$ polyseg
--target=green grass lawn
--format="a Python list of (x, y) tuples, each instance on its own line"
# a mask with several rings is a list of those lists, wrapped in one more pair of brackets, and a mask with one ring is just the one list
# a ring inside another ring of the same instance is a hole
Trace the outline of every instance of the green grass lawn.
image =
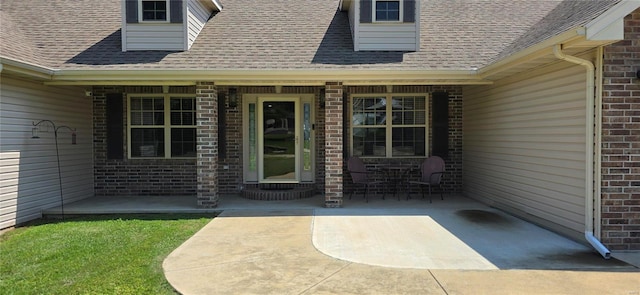
[(57, 220), (40, 220), (0, 235), (0, 293), (5, 294), (177, 294), (163, 276), (162, 262), (166, 256), (211, 220), (216, 214), (148, 214), (146, 215), (107, 215), (67, 218), (63, 221)]

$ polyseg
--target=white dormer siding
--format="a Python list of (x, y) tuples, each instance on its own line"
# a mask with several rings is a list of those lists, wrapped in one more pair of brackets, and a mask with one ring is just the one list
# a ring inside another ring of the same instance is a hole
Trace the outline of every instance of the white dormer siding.
[[(343, 2), (343, 9), (348, 9), (350, 24), (354, 45), (354, 51), (418, 51), (420, 42), (419, 20), (420, 0), (406, 0), (392, 1), (370, 0), (352, 0)], [(381, 20), (376, 17), (376, 5), (388, 5), (391, 2), (397, 2), (398, 10), (396, 19), (385, 19)]]
[(197, 0), (187, 0), (187, 13), (188, 45), (188, 49), (194, 43), (197, 37), (210, 17), (212, 12), (199, 1)]
[(122, 22), (122, 51), (149, 50), (159, 50), (182, 51), (189, 50), (198, 35), (214, 11), (219, 11), (221, 8), (217, 1), (209, 0), (178, 0), (150, 1), (166, 6), (166, 18), (157, 20), (147, 20), (143, 18), (142, 11), (143, 3), (148, 0), (122, 0), (123, 21)]

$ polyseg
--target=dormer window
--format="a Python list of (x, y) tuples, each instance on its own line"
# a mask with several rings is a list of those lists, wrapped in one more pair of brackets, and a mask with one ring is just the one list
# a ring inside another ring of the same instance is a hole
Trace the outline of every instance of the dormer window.
[(122, 12), (122, 27), (121, 31), (122, 51), (147, 50), (161, 50), (178, 51), (189, 50), (200, 32), (215, 11), (221, 11), (222, 7), (218, 0), (120, 0)]
[(420, 0), (342, 0), (342, 10), (348, 10), (349, 21), (354, 48), (354, 51), (418, 51), (420, 47), (420, 24), (419, 20), (420, 12)]
[(139, 18), (143, 21), (154, 21), (167, 22), (168, 10), (167, 0), (156, 1), (152, 1), (142, 0), (140, 3), (141, 6), (139, 10), (141, 14)]
[(418, 4), (418, 0), (396, 0), (392, 1), (388, 0), (353, 0), (352, 5), (355, 9), (359, 10), (359, 23), (379, 23), (379, 25), (384, 25), (390, 23), (416, 23), (416, 8)]
[(375, 4), (373, 7), (375, 11), (373, 12), (374, 18), (374, 22), (382, 21), (383, 22), (399, 22), (402, 18), (401, 14), (403, 10), (402, 9), (402, 1), (382, 1), (374, 0)]

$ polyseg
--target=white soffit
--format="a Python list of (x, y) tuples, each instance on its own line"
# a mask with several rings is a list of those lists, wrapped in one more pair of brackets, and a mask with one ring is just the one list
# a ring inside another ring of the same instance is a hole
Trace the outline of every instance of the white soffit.
[(587, 28), (586, 33), (587, 40), (594, 41), (620, 40), (624, 39), (624, 19), (618, 19), (612, 23), (608, 26), (597, 31)]
[(599, 41), (610, 40), (620, 40), (624, 39), (624, 18), (629, 14), (640, 7), (640, 0), (623, 0), (595, 19), (585, 25), (586, 31), (586, 36), (587, 40)]
[(352, 0), (341, 0), (340, 2), (340, 6), (339, 6), (341, 11), (348, 11)]

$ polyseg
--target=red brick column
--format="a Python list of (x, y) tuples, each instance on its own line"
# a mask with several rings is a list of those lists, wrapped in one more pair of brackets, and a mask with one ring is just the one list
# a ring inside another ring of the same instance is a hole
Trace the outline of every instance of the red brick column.
[(602, 213), (602, 241), (610, 250), (640, 250), (640, 79), (636, 78), (636, 71), (640, 70), (640, 9), (625, 18), (625, 40), (616, 43), (606, 47), (604, 53), (603, 101), (602, 122), (602, 150), (601, 167), (602, 179), (601, 183)]
[(218, 128), (217, 119), (218, 113), (217, 94), (217, 90), (213, 82), (197, 82), (196, 87), (196, 110), (197, 132), (197, 202), (199, 207), (212, 208), (218, 206)]
[(343, 88), (341, 82), (327, 82), (325, 89), (326, 100), (325, 101), (325, 206), (331, 208), (342, 207), (343, 201), (343, 133)]

